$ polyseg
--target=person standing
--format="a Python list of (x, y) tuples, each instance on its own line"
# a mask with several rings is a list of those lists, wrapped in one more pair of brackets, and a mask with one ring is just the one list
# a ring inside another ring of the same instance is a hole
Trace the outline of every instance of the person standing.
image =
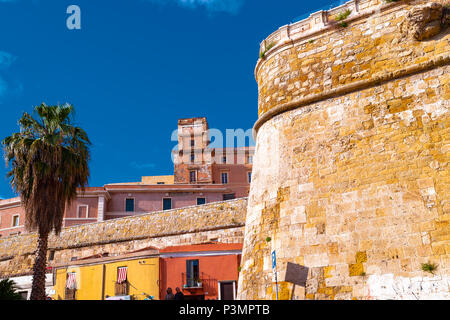
[(171, 288), (169, 287), (166, 292), (167, 292), (165, 298), (165, 300), (174, 300), (175, 298), (174, 294), (173, 293)]
[(176, 287), (175, 301), (176, 300), (184, 300), (184, 295), (181, 291), (179, 287)]

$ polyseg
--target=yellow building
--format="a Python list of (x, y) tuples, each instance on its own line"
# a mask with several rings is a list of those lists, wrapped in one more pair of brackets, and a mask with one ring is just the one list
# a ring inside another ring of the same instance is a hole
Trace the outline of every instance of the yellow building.
[(54, 287), (55, 293), (52, 297), (59, 300), (103, 300), (107, 299), (138, 300), (142, 300), (152, 296), (156, 299), (159, 299), (159, 289), (158, 285), (159, 275), (159, 254), (157, 250), (148, 250), (115, 257), (104, 257), (79, 260), (64, 264), (54, 265), (55, 279), (55, 283)]

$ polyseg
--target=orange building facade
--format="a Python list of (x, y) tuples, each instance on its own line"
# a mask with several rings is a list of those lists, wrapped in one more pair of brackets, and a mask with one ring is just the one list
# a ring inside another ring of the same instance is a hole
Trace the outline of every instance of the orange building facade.
[(164, 300), (166, 296), (167, 289), (171, 288), (174, 294), (177, 286), (184, 295), (184, 300), (234, 300), (236, 297), (239, 272), (238, 268), (241, 260), (242, 244), (208, 243), (206, 244), (191, 245), (172, 247), (168, 247), (160, 250), (160, 298)]

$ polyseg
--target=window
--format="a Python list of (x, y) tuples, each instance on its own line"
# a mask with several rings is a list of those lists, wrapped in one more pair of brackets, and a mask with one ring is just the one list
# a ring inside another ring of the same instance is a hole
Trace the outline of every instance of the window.
[(253, 156), (247, 156), (247, 162), (248, 164), (252, 164), (253, 162)]
[(68, 274), (67, 272), (66, 284), (66, 288), (69, 289), (76, 289), (76, 273), (74, 272), (69, 272)]
[(194, 139), (191, 139), (190, 143), (191, 147), (194, 147), (195, 146), (195, 142)]
[(206, 198), (197, 198), (197, 205), (201, 205), (206, 204)]
[(128, 212), (134, 212), (135, 210), (135, 202), (134, 198), (127, 198), (126, 200), (125, 211)]
[(12, 226), (14, 227), (18, 227), (19, 225), (19, 215), (14, 215), (12, 221)]
[(251, 183), (252, 176), (252, 172), (248, 172), (248, 183)]
[(72, 272), (68, 272), (70, 273), (67, 273), (66, 285), (65, 292), (65, 300), (75, 300), (76, 298), (76, 273)]
[(199, 279), (199, 260), (186, 260), (186, 286), (189, 287), (198, 287)]
[(227, 162), (227, 158), (228, 157), (224, 156), (222, 158), (222, 163), (226, 163)]
[(228, 200), (232, 200), (235, 199), (235, 195), (234, 193), (232, 194), (225, 194), (223, 195), (223, 199), (224, 201)]
[(88, 216), (88, 206), (86, 205), (79, 205), (78, 208), (77, 217), (80, 218), (87, 218)]
[(195, 183), (197, 179), (196, 180), (197, 174), (198, 173), (194, 170), (195, 171), (190, 171), (190, 183)]
[(54, 259), (55, 251), (53, 250), (52, 249), (49, 253), (49, 258), (48, 259), (49, 261), (53, 261)]
[(193, 153), (191, 153), (190, 160), (192, 164), (195, 160), (195, 154)]
[(163, 198), (163, 210), (168, 210), (172, 209), (172, 199), (170, 198)]
[(157, 182), (158, 185), (164, 185), (166, 183), (164, 182)]
[(221, 174), (221, 178), (222, 184), (227, 184), (228, 182), (228, 172), (222, 172)]

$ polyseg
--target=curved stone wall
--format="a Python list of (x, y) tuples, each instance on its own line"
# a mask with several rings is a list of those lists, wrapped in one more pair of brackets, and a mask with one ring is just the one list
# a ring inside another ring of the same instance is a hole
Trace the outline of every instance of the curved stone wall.
[[(347, 27), (326, 26), (295, 40), (285, 41), (268, 50), (258, 63), (256, 73), (259, 89), (259, 119), (255, 126), (256, 150), (246, 223), (243, 256), (238, 295), (239, 299), (275, 299), (274, 274), (272, 270), (271, 251), (276, 250), (279, 299), (405, 299), (450, 298), (448, 291), (450, 267), (450, 177), (449, 173), (450, 137), (448, 109), (450, 105), (450, 35), (445, 25), (439, 25), (439, 30), (430, 30), (434, 10), (444, 11), (442, 5), (421, 1), (401, 1), (392, 5), (380, 5), (349, 20)], [(424, 272), (421, 264), (437, 265), (433, 273)], [(417, 28), (429, 34), (417, 39)]]

